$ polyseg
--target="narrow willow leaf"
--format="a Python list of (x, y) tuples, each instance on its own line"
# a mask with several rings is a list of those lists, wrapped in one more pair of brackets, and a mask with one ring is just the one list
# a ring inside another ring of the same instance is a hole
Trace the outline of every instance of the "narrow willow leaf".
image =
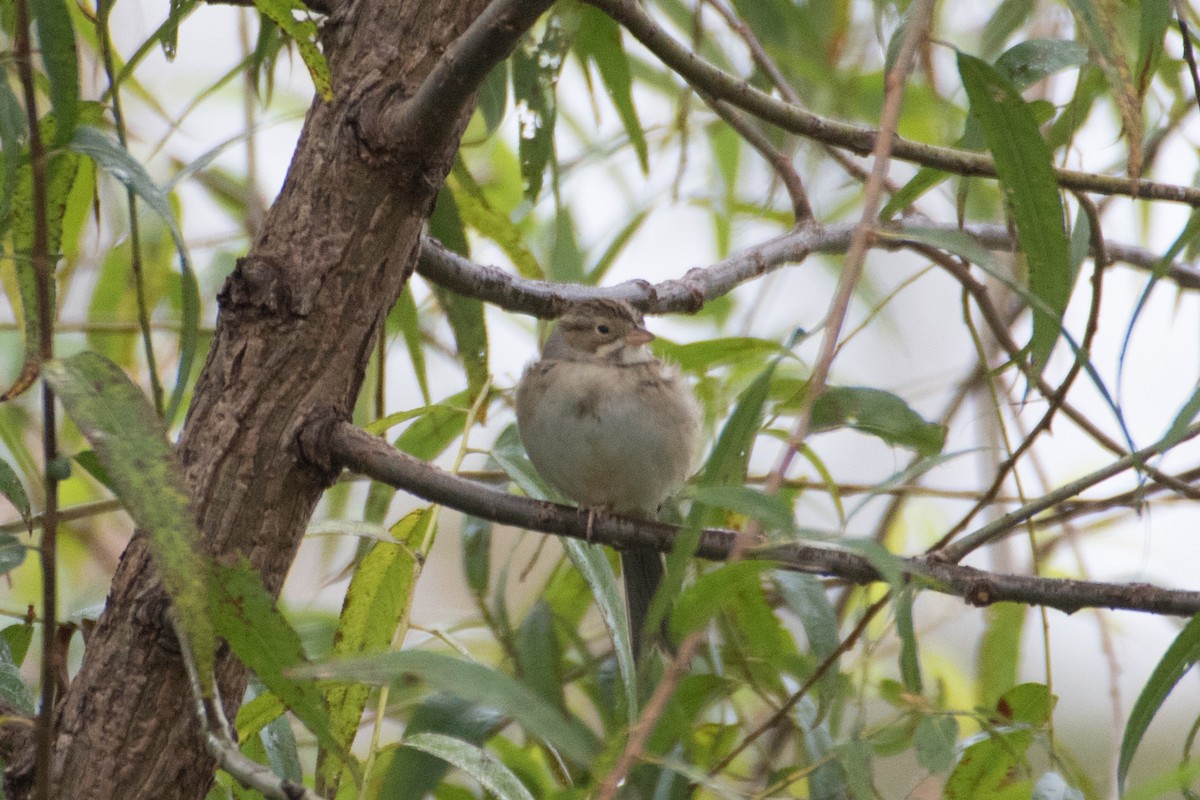
[(525, 684), (536, 691), (551, 704), (558, 707), (565, 706), (563, 691), (565, 681), (562, 672), (561, 648), (555, 635), (553, 613), (548, 603), (540, 597), (535, 602), (519, 627), (514, 641), (521, 680)]
[(632, 76), (628, 59), (622, 43), (621, 30), (616, 21), (594, 7), (584, 6), (581, 10), (581, 18), (575, 41), (575, 47), (585, 66), (589, 61), (596, 64), (607, 92), (615, 107), (637, 155), (643, 173), (649, 170), (647, 145), (632, 97)]
[(297, 6), (288, 0), (254, 0), (254, 6), (277, 25), (295, 41), (318, 94), (327, 102), (333, 99), (332, 80), (329, 66), (317, 43), (319, 31), (315, 22), (310, 19), (297, 19), (293, 14)]
[(6, 81), (0, 81), (0, 156), (3, 167), (3, 181), (0, 193), (0, 239), (4, 236), (11, 222), (12, 201), (16, 188), (18, 173), (22, 164), (27, 160), (27, 155), (23, 150), (20, 143), (27, 133), (26, 119), (22, 107)]
[(1182, 439), (1191, 423), (1200, 412), (1200, 386), (1199, 384), (1188, 400), (1180, 410), (1158, 445), (1164, 450), (1171, 448)]
[[(410, 715), (405, 731), (406, 737), (430, 732), (451, 736), (458, 740), (480, 745), (508, 722), (504, 717), (493, 709), (473, 704), (448, 694), (436, 694), (423, 701)], [(395, 753), (385, 772), (379, 796), (391, 800), (421, 800), (427, 797), (442, 781), (450, 766), (446, 761), (421, 751), (401, 747)]]
[[(392, 527), (391, 534), (398, 542), (375, 542), (355, 571), (346, 594), (333, 642), (333, 652), (336, 656), (385, 651), (390, 647), (402, 627), (406, 628), (413, 594), (422, 563), (419, 557), (433, 521), (432, 509), (425, 508), (406, 515)], [(325, 703), (333, 736), (343, 750), (349, 751), (360, 724), (371, 688), (361, 684), (334, 684), (325, 691)], [(342, 765), (335, 755), (322, 750), (318, 759), (318, 783), (335, 795)]]
[[(485, 197), (482, 189), (462, 162), (457, 160), (446, 183), (464, 224), (499, 246), (511, 261), (522, 278), (543, 279), (545, 275), (533, 254), (526, 245), (526, 237), (507, 215), (495, 210)], [(447, 247), (454, 249), (452, 244), (443, 242)]]
[(31, 522), (31, 508), (28, 496), (18, 475), (4, 459), (0, 459), (0, 493), (10, 501), (32, 533)]
[(132, 190), (160, 216), (172, 236), (179, 257), (181, 273), (181, 318), (180, 351), (176, 382), (165, 415), (166, 420), (171, 424), (180, 409), (197, 349), (199, 317), (199, 290), (184, 238), (167, 196), (150, 177), (143, 167), (123, 148), (93, 127), (84, 126), (77, 130), (70, 146), (72, 150), (88, 157), (112, 176)]
[(214, 564), (210, 580), (211, 617), (216, 631), (238, 657), (272, 693), (278, 696), (324, 747), (333, 751), (343, 758), (347, 755), (331, 731), (329, 717), (324, 707), (320, 690), (314, 682), (287, 677), (285, 670), (306, 662), (299, 636), (276, 609), (274, 600), (264, 587), (260, 576), (246, 558), (232, 565)]
[(1082, 67), (1088, 62), (1088, 48), (1076, 42), (1069, 40), (1033, 39), (1018, 43), (1001, 55), (994, 64), (994, 69), (1018, 90), (1024, 89), (1062, 70)]
[(519, 126), (518, 155), (525, 187), (525, 196), (531, 202), (536, 202), (542, 188), (546, 166), (552, 161), (554, 150), (554, 132), (557, 120), (557, 96), (555, 90), (570, 40), (564, 33), (559, 14), (552, 14), (547, 20), (541, 39), (533, 46), (519, 46), (511, 57), (513, 92)]
[(389, 315), (389, 328), (395, 326), (400, 328), (413, 369), (424, 402), (428, 405), (431, 400), (424, 350), (420, 329), (420, 318), (412, 291), (412, 284), (411, 280), (406, 283), (396, 304)]
[(958, 735), (958, 725), (953, 716), (922, 716), (917, 725), (914, 736), (913, 744), (919, 763), (933, 775), (949, 770), (954, 762), (956, 740)]
[[(276, 775), (299, 784), (303, 784), (303, 771), (300, 763), (296, 739), (289, 719), (284, 714), (277, 714), (263, 725), (256, 733), (256, 740), (262, 748), (262, 753), (268, 765)], [(267, 696), (272, 700), (277, 702), (278, 698), (264, 688), (260, 681), (252, 681), (250, 691), (254, 697)], [(249, 743), (248, 739), (238, 739), (241, 741)]]
[[(35, 210), (33, 206), (33, 178), (31, 166), (26, 158), (19, 168), (11, 215), (12, 243), (20, 302), (20, 313), (24, 320), (25, 355), (20, 375), (9, 389), (0, 396), (0, 401), (18, 396), (31, 386), (37, 375), (40, 352), (41, 321), (38, 299), (38, 281), (32, 262), (34, 244)], [(71, 190), (79, 173), (81, 160), (76, 154), (59, 153), (50, 158), (47, 165), (45, 186), (46, 200), (47, 250), (52, 270), (58, 262), (65, 214)], [(39, 126), (43, 140), (53, 140), (58, 126), (54, 117), (46, 117)], [(52, 280), (47, 304), (50, 309), (57, 309), (56, 282)]]
[(923, 685), (913, 615), (913, 605), (915, 597), (915, 590), (911, 584), (906, 584), (895, 593), (893, 601), (897, 635), (901, 643), (899, 660), (901, 676), (907, 691), (915, 695), (920, 695), (923, 691)]
[(760, 591), (759, 579), (762, 574), (772, 568), (772, 563), (761, 561), (744, 561), (724, 564), (698, 578), (695, 582), (680, 594), (675, 603), (671, 619), (672, 634), (680, 638), (699, 629), (717, 615), (727, 610), (730, 604), (738, 602), (743, 594)]
[[(808, 649), (816, 660), (823, 661), (835, 651), (840, 643), (836, 613), (829, 599), (824, 586), (816, 577), (795, 572), (777, 571), (772, 578), (787, 608), (798, 617), (808, 638)], [(838, 662), (834, 660), (822, 681), (823, 701), (828, 703), (836, 695), (838, 680)]]
[(49, 79), (51, 104), (57, 124), (53, 140), (56, 145), (62, 145), (73, 137), (79, 114), (79, 71), (73, 25), (67, 3), (63, 0), (32, 0), (32, 11), (37, 25), (39, 50)]
[(32, 622), (24, 622), (5, 627), (0, 633), (0, 637), (8, 647), (11, 661), (15, 666), (20, 667), (23, 663), (32, 640), (34, 631)]
[(444, 399), (439, 403), (429, 407), (429, 413), (422, 415), (400, 434), (394, 443), (397, 448), (423, 461), (430, 461), (442, 453), (456, 439), (463, 433), (469, 411), (468, 406), (472, 399), (468, 392), (461, 392)]
[(1021, 656), (1021, 641), (1026, 607), (1018, 603), (1003, 602), (992, 605), (985, 611), (986, 627), (978, 648), (978, 677), (977, 686), (979, 705), (986, 708), (992, 707), (1002, 695), (1015, 685)]
[(1072, 290), (1069, 255), (1069, 242), (1066, 233), (1064, 211), (1053, 168), (1052, 154), (1041, 135), (1036, 120), (1019, 94), (996, 70), (980, 60), (958, 52), (959, 72), (971, 103), (971, 112), (980, 123), (995, 161), (998, 176), (1011, 209), (1019, 240), (1028, 264), (1030, 290), (1051, 310), (1050, 314), (1034, 308), (1031, 353), (1034, 370), (1041, 373), (1061, 332), (1061, 321)]
[(1113, 17), (1113, 7), (1108, 4), (1089, 0), (1067, 0), (1066, 4), (1071, 10), (1079, 26), (1080, 31), (1098, 57), (1123, 123), (1123, 132), (1128, 142), (1128, 173), (1132, 179), (1139, 179), (1141, 172), (1143, 121), (1139, 97), (1116, 23)]
[(95, 353), (84, 352), (69, 358), (52, 361), (43, 366), (43, 373), (78, 428), (90, 442), (111, 481), (111, 486), (138, 527), (149, 534), (159, 569), (191, 644), (201, 681), (211, 681), (215, 640), (209, 613), (205, 561), (197, 550), (199, 536), (189, 506), (189, 494), (180, 463), (166, 438), (166, 429), (140, 390), (135, 387), (119, 367)]
[(468, 701), (498, 710), (523, 726), (528, 733), (543, 740), (567, 758), (580, 764), (590, 764), (599, 752), (600, 741), (581, 722), (548, 704), (533, 690), (514, 679), (485, 665), (431, 652), (409, 650), (327, 662), (293, 670), (295, 674), (327, 679), (361, 681), (378, 684), (405, 680), (409, 677), (418, 677), (436, 689), (454, 694)]
[(462, 535), (462, 550), (463, 570), (469, 588), (476, 597), (482, 598), (486, 596), (489, 586), (491, 564), (490, 549), (493, 525), (491, 521), (468, 515), (463, 518)]
[(469, 395), (476, 398), (489, 380), (489, 345), (483, 303), (478, 299), (460, 295), (435, 286), (434, 294), (449, 323), (455, 340), (458, 357), (462, 364), (467, 378)]
[(1171, 19), (1171, 0), (1142, 0), (1139, 30), (1139, 43), (1137, 63), (1137, 84), (1139, 97), (1144, 97), (1150, 82), (1163, 51), (1163, 40)]
[(497, 757), (473, 744), (451, 737), (434, 733), (417, 733), (406, 736), (403, 742), (404, 746), (411, 747), (436, 756), (457, 767), (479, 782), (488, 792), (503, 800), (533, 800), (533, 797), (517, 777)]
[(497, 130), (503, 119), (507, 105), (508, 95), (508, 62), (502, 62), (493, 68), (479, 88), (477, 107), (484, 121), (486, 130), (485, 138), (489, 137)]
[(796, 529), (791, 502), (783, 494), (768, 495), (748, 486), (715, 486), (697, 488), (692, 494), (693, 501), (716, 508), (722, 508), (759, 521), (767, 531), (787, 536), (795, 533)]
[(812, 429), (817, 431), (846, 426), (876, 436), (889, 444), (907, 447), (926, 457), (939, 455), (944, 447), (947, 430), (944, 425), (928, 422), (915, 412), (899, 397), (881, 390), (864, 387), (829, 387), (814, 403), (812, 413)]
[(839, 800), (847, 797), (844, 777), (836, 759), (836, 749), (827, 722), (821, 720), (817, 705), (811, 698), (806, 696), (796, 705), (795, 715), (804, 734), (802, 738), (809, 763), (817, 765), (808, 778), (808, 783), (811, 797), (832, 800)]
[(632, 638), (624, 603), (617, 587), (617, 580), (609, 562), (600, 547), (573, 539), (563, 539), (563, 545), (569, 557), (590, 589), (602, 619), (612, 639), (624, 700), (624, 707), (627, 717), (627, 724), (631, 725), (636, 721), (638, 709), (637, 676), (632, 647)]
[(26, 548), (14, 535), (6, 533), (0, 533), (0, 575), (6, 574), (23, 563), (26, 555)]
[(750, 362), (756, 360), (760, 362), (771, 356), (791, 356), (790, 352), (777, 341), (750, 337), (725, 337), (680, 345), (657, 339), (653, 346), (655, 353), (676, 365), (685, 372), (702, 373), (717, 366)]
[(1200, 658), (1200, 614), (1189, 620), (1154, 669), (1130, 711), (1120, 748), (1117, 774), (1118, 786), (1123, 789), (1130, 765), (1143, 737), (1151, 722), (1176, 685)]

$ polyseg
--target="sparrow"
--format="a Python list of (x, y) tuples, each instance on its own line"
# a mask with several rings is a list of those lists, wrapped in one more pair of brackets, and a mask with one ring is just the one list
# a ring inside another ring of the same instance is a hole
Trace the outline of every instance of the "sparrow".
[[(536, 470), (549, 484), (588, 510), (643, 517), (653, 517), (665, 499), (682, 486), (694, 468), (700, 433), (700, 411), (694, 395), (676, 369), (655, 358), (646, 345), (656, 337), (645, 328), (642, 314), (625, 301), (601, 299), (578, 302), (568, 307), (542, 349), (541, 358), (527, 367), (517, 387), (516, 406), (519, 435)], [(647, 611), (663, 575), (662, 555), (654, 551), (630, 550), (620, 553), (635, 658), (640, 656)]]

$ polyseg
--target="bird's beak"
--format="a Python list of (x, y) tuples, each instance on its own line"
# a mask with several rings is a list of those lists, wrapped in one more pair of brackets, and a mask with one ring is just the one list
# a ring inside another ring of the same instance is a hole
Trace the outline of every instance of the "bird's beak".
[(652, 341), (656, 338), (651, 332), (642, 326), (637, 326), (625, 336), (625, 344), (634, 347), (644, 345)]

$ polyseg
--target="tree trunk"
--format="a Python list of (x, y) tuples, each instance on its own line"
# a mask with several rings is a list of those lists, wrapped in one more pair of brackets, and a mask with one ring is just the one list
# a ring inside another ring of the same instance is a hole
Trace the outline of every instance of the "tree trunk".
[[(404, 154), (369, 148), (360, 135), (367, 116), (412, 94), (446, 48), (478, 14), (486, 2), (358, 0), (338, 6), (324, 27), (325, 47), (334, 79), (334, 100), (313, 102), (286, 181), (254, 245), (222, 288), (216, 335), (198, 384), (179, 445), (205, 550), (218, 559), (247, 555), (272, 592), (278, 593), (318, 498), (333, 478), (305, 461), (297, 448), (296, 431), (316, 412), (349, 415), (360, 388), (375, 335), (413, 268), (422, 228), (458, 146), (466, 112), (445, 140), (413, 143)], [(58, 708), (55, 797), (82, 800), (194, 800), (205, 796), (215, 765), (205, 751), (190, 692), (145, 539), (139, 533), (124, 554), (103, 613), (87, 644), (83, 666)], [(222, 648), (217, 669), (221, 694), (231, 719), (246, 686), (245, 669)]]

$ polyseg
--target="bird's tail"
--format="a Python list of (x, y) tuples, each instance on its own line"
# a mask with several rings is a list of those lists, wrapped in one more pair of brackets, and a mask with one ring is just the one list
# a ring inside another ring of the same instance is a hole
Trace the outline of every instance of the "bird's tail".
[[(621, 557), (632, 641), (632, 649), (635, 660), (639, 660), (646, 642), (646, 624), (650, 606), (664, 575), (664, 569), (661, 555), (655, 550), (622, 550)], [(650, 640), (654, 639), (656, 634), (650, 633)]]

